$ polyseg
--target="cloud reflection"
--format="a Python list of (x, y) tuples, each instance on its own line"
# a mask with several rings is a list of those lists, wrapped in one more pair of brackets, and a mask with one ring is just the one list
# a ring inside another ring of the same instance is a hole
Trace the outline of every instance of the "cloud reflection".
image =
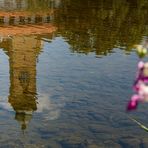
[(10, 111), (14, 111), (13, 110), (12, 106), (8, 103), (6, 97), (2, 97), (1, 101), (0, 102), (0, 108), (4, 110)]
[(37, 112), (39, 113), (43, 113), (44, 118), (47, 120), (54, 120), (58, 119), (60, 115), (61, 109), (64, 105), (64, 103), (62, 99), (61, 100), (61, 101), (56, 102), (53, 100), (52, 99), (50, 95), (48, 94), (47, 94), (43, 93), (45, 94), (41, 94), (38, 96), (37, 105)]

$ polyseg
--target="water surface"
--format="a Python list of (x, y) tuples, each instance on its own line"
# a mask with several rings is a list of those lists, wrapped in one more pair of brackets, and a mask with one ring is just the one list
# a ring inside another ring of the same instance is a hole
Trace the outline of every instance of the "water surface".
[(31, 1), (23, 0), (9, 2), (5, 0), (0, 0), (0, 83), (0, 126), (0, 143), (1, 147), (15, 147), (26, 148), (31, 147), (42, 148), (96, 148), (103, 147), (108, 148), (112, 147), (125, 148), (137, 147), (144, 148), (148, 147), (148, 134), (136, 124), (128, 118), (128, 115), (135, 118), (146, 125), (148, 125), (147, 117), (148, 113), (147, 104), (140, 104), (137, 111), (129, 114), (125, 111), (127, 103), (133, 93), (132, 89), (138, 58), (133, 49), (134, 45), (146, 42), (148, 31), (147, 24), (148, 2), (140, 0), (132, 1), (114, 0), (110, 1), (84, 0), (79, 1), (67, 0), (41, 0)]

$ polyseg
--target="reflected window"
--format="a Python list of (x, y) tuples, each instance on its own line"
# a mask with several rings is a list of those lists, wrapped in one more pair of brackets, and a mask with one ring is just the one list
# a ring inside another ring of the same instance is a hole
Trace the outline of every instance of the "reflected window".
[(28, 83), (29, 81), (29, 73), (25, 71), (21, 72), (20, 71), (19, 79), (21, 83)]

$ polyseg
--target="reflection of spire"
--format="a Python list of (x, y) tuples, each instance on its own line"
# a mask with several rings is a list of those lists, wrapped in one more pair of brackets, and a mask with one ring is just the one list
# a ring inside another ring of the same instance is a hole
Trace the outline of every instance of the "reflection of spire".
[[(26, 129), (27, 125), (31, 119), (32, 117), (33, 112), (37, 110), (37, 106), (36, 101), (37, 100), (36, 95), (36, 61), (42, 47), (42, 44), (41, 37), (48, 38), (52, 39), (52, 34), (50, 34), (42, 35), (41, 34), (40, 31), (36, 33), (41, 35), (18, 35), (17, 35), (10, 37), (5, 37), (1, 40), (0, 45), (9, 57), (10, 69), (10, 87), (9, 102), (15, 111), (16, 113), (15, 119), (20, 123), (23, 130)], [(52, 33), (52, 30), (49, 32)], [(24, 32), (26, 31), (25, 29)]]
[[(29, 121), (31, 120), (33, 112), (37, 110), (37, 106), (36, 101), (37, 100), (36, 95), (36, 62), (39, 54), (42, 47), (42, 40), (48, 41), (49, 38), (50, 40), (53, 36), (52, 31), (53, 33), (54, 29), (50, 29), (50, 34), (43, 34), (42, 30), (44, 30), (44, 28), (39, 31), (36, 32), (37, 35), (32, 35), (30, 32), (30, 35), (16, 35), (9, 37), (3, 37), (0, 43), (0, 46), (5, 52), (9, 57), (10, 73), (10, 82), (9, 97), (9, 102), (13, 108), (16, 113), (15, 119), (21, 124), (22, 129), (26, 128)], [(26, 26), (21, 34), (23, 34), (28, 29)]]
[[(10, 87), (9, 102), (15, 111), (16, 113), (15, 119), (20, 122), (22, 129), (26, 129), (28, 123), (32, 117), (32, 113), (37, 110), (36, 97), (36, 63), (38, 55), (42, 47), (41, 40), (38, 39), (42, 36), (50, 38), (49, 34), (51, 35), (56, 29), (51, 23), (53, 16), (53, 9), (45, 5), (51, 0), (44, 0), (47, 2), (45, 3), (38, 0), (32, 0), (28, 1), (24, 0), (15, 0), (11, 2), (7, 0), (2, 0), (0, 3), (0, 24), (2, 25), (0, 28), (0, 47), (4, 48), (4, 50), (8, 52), (6, 53), (9, 57), (10, 69)], [(6, 11), (4, 10), (14, 10), (12, 11)], [(29, 5), (33, 2), (34, 5)]]
[(27, 125), (31, 119), (32, 118), (32, 114), (22, 113), (17, 112), (15, 116), (15, 119), (20, 123), (22, 131), (23, 130), (25, 130), (27, 126)]
[(15, 36), (11, 41), (11, 47), (8, 52), (10, 65), (10, 84), (11, 82), (10, 89), (9, 102), (12, 106), (16, 113), (15, 119), (20, 122), (21, 126), (23, 130), (26, 129), (27, 123), (31, 120), (33, 111), (37, 110), (36, 101), (36, 59), (38, 55), (41, 48), (41, 41), (37, 40), (35, 36)]
[(30, 94), (28, 95), (24, 93), (21, 94), (17, 96), (14, 96), (12, 93), (12, 96), (10, 91), (9, 102), (12, 106), (15, 111), (16, 111), (16, 115), (15, 118), (21, 125), (22, 129), (24, 129), (28, 126), (27, 125), (29, 122), (31, 120), (33, 111), (37, 110), (36, 101), (36, 99), (34, 95), (30, 95)]

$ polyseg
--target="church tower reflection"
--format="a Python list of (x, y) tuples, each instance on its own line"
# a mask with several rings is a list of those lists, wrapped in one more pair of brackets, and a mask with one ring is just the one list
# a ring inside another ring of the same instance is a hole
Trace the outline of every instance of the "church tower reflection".
[[(32, 118), (32, 116), (33, 112), (37, 110), (37, 93), (36, 78), (37, 70), (36, 72), (37, 59), (41, 51), (43, 45), (41, 40), (42, 36), (43, 35), (16, 35), (11, 38), (7, 38), (1, 42), (0, 43), (0, 48), (4, 48), (3, 49), (8, 56), (9, 58), (10, 86), (9, 91), (8, 102), (9, 102), (16, 113), (15, 115), (15, 119), (20, 123), (22, 130), (26, 129), (27, 125)], [(51, 39), (53, 34), (51, 33), (46, 36), (46, 38)]]
[[(45, 30), (44, 26), (43, 28), (39, 30), (35, 28), (36, 34), (32, 34), (32, 30), (29, 30), (31, 34), (27, 33), (27, 36), (25, 32), (20, 34), (14, 35), (3, 38), (0, 43), (0, 49), (1, 47), (5, 51), (9, 58), (10, 80), (10, 87), (9, 92), (8, 101), (11, 105), (16, 113), (15, 118), (21, 125), (22, 130), (26, 129), (28, 122), (31, 120), (33, 112), (37, 110), (37, 101), (36, 93), (37, 95), (36, 82), (36, 67), (38, 55), (40, 54), (42, 47), (42, 42), (44, 42), (40, 39), (43, 37), (48, 39), (52, 39), (53, 35), (53, 33), (56, 29), (53, 25), (49, 25), (47, 34), (43, 35)], [(12, 31), (12, 32), (16, 30), (11, 27)]]
[(0, 43), (0, 47), (5, 51), (9, 58), (10, 84), (9, 94), (8, 98), (8, 102), (9, 102), (16, 113), (15, 115), (15, 119), (20, 123), (23, 130), (26, 129), (28, 122), (31, 120), (33, 112), (37, 110), (37, 106), (36, 102), (37, 98), (36, 96), (37, 92), (36, 87), (36, 68), (37, 58), (39, 54), (42, 47), (42, 41), (38, 38), (40, 38), (40, 35), (16, 35), (18, 36), (13, 36), (11, 39), (7, 38)]
[(41, 41), (36, 39), (36, 36), (14, 36), (11, 42), (11, 51), (9, 51), (10, 72), (10, 84), (11, 82), (10, 89), (9, 102), (12, 106), (16, 113), (15, 119), (19, 121), (21, 123), (22, 129), (25, 129), (28, 122), (31, 119), (33, 111), (37, 110), (36, 101), (36, 60), (41, 48)]
[(12, 107), (16, 113), (14, 118), (20, 123), (23, 130), (26, 129), (28, 123), (32, 118), (33, 112), (37, 110), (37, 105), (36, 74), (36, 68), (37, 58), (39, 54), (42, 47), (42, 43), (41, 39), (43, 35), (44, 38), (51, 39), (54, 31), (57, 29), (52, 23), (54, 16), (54, 9), (59, 6), (60, 0), (54, 0), (56, 1), (48, 0), (43, 0), (43, 2), (36, 0), (37, 1), (31, 0), (30, 1), (24, 0), (14, 0), (11, 2), (6, 0), (2, 0), (0, 3), (0, 47), (5, 51), (9, 58), (10, 76), (10, 86), (8, 100)]

